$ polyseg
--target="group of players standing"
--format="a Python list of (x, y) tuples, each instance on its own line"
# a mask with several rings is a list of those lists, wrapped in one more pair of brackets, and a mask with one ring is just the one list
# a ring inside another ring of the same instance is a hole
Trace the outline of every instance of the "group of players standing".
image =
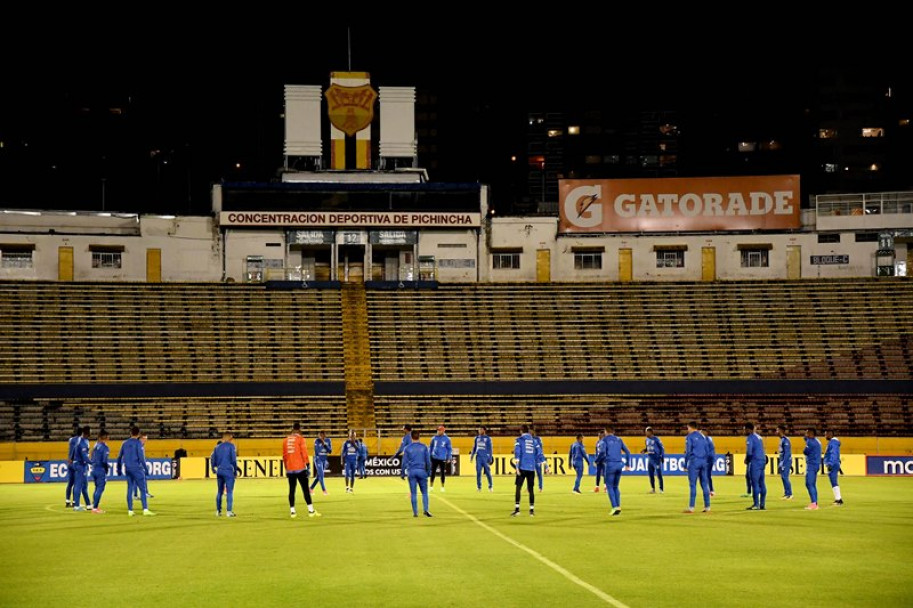
[[(401, 457), (401, 478), (408, 478), (413, 515), (418, 518), (418, 493), (422, 495), (424, 516), (431, 517), (428, 494), (433, 489), (436, 473), (440, 470), (441, 492), (445, 491), (446, 474), (452, 457), (452, 445), (444, 426), (439, 426), (429, 445), (422, 444), (418, 430), (404, 424), (405, 433), (394, 457)], [(105, 512), (99, 507), (110, 466), (107, 432), (100, 432), (95, 447), (89, 450), (89, 427), (83, 427), (68, 443), (68, 479), (66, 493), (66, 506), (76, 511)], [(319, 485), (326, 496), (325, 476), (333, 443), (322, 430), (314, 442), (314, 481), (308, 484), (311, 463), (299, 423), (294, 423), (291, 434), (283, 440), (283, 460), (289, 484), (289, 504), (291, 517), (297, 517), (295, 505), (296, 487), (300, 485), (311, 517), (319, 517), (310, 493)], [(698, 483), (702, 490), (705, 514), (711, 510), (710, 500), (713, 495), (712, 471), (716, 460), (714, 444), (706, 429), (699, 429), (695, 421), (687, 425), (684, 460), (689, 483), (689, 504), (684, 513), (694, 513)], [(539, 492), (543, 490), (543, 470), (549, 472), (541, 440), (529, 425), (523, 425), (515, 442), (511, 464), (516, 473), (514, 518), (519, 514), (523, 484), (528, 488), (530, 517), (535, 515), (534, 485), (537, 477)], [(629, 470), (631, 452), (610, 426), (599, 432), (593, 463), (596, 468), (596, 493), (600, 490), (600, 478), (604, 478), (613, 517), (621, 514), (620, 481), (623, 471)], [(824, 455), (814, 427), (805, 431), (806, 486), (811, 500), (806, 510), (818, 510), (817, 476), (822, 464), (826, 467), (837, 506), (843, 505), (838, 479), (840, 468), (840, 442), (829, 429), (826, 433), (828, 443)], [(124, 441), (117, 457), (118, 470), (127, 477), (127, 513), (133, 517), (133, 499), (137, 494), (142, 503), (144, 516), (156, 515), (148, 509), (145, 450), (145, 436), (134, 425), (130, 438)], [(754, 500), (747, 510), (765, 510), (767, 493), (765, 474), (767, 459), (762, 440), (754, 424), (749, 422), (744, 425), (746, 437), (746, 496)], [(225, 432), (210, 457), (210, 465), (217, 478), (216, 515), (222, 516), (222, 496), (227, 498), (227, 517), (234, 517), (233, 492), (237, 469), (237, 453), (231, 433)], [(354, 493), (355, 478), (366, 478), (367, 447), (354, 431), (350, 431), (341, 451), (347, 493)], [(477, 491), (482, 491), (482, 475), (486, 476), (489, 492), (493, 491), (491, 468), (493, 461), (492, 441), (485, 427), (480, 427), (470, 454), (470, 462), (475, 461)], [(665, 451), (663, 444), (651, 427), (646, 427), (643, 454), (647, 455), (651, 493), (664, 491), (662, 473)], [(786, 427), (782, 425), (776, 428), (780, 439), (778, 447), (778, 465), (784, 489), (783, 500), (792, 500), (792, 450)], [(568, 459), (577, 474), (572, 492), (579, 494), (581, 481), (590, 459), (579, 433), (569, 450)], [(95, 490), (90, 510), (87, 487), (90, 468)]]
[[(89, 446), (90, 427), (86, 426), (80, 428), (78, 433), (68, 440), (66, 507), (78, 511), (90, 511), (95, 514), (106, 513), (99, 507), (107, 481), (107, 474), (110, 469), (110, 449), (107, 444), (109, 437), (107, 432), (103, 430), (99, 433), (95, 446), (90, 451)], [(134, 425), (131, 429), (131, 436), (123, 442), (117, 457), (118, 471), (126, 477), (128, 516), (134, 516), (133, 504), (134, 496), (140, 498), (144, 516), (155, 516), (148, 508), (148, 501), (147, 474), (145, 452), (146, 435), (141, 433), (140, 429)], [(89, 500), (87, 487), (90, 470), (92, 479), (95, 485), (93, 499)], [(83, 499), (85, 504), (81, 504), (80, 499)]]

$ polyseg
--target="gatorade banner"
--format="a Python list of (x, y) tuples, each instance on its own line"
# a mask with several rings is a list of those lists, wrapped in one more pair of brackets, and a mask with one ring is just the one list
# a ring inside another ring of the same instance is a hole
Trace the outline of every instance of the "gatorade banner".
[[(66, 460), (44, 460), (40, 461), (24, 461), (24, 483), (67, 482), (68, 466)], [(172, 460), (167, 458), (146, 459), (147, 479), (154, 480), (172, 479)], [(118, 469), (116, 461), (112, 461), (106, 478), (111, 481), (124, 480), (127, 478)], [(88, 466), (88, 474), (91, 479), (92, 466)]]

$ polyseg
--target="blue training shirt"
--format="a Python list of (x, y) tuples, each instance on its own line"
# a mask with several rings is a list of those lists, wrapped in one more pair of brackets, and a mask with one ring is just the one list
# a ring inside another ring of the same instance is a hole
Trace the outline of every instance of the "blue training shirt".
[(476, 435), (470, 455), (470, 461), (474, 456), (479, 463), (485, 464), (490, 463), (493, 457), (493, 451), (491, 438), (487, 435)]
[[(630, 458), (630, 451), (621, 439), (615, 435), (611, 434), (605, 436), (601, 441), (605, 455), (605, 461), (607, 465), (616, 465), (620, 464), (624, 465)], [(621, 457), (623, 452), (626, 456), (626, 458)]]
[(653, 437), (647, 437), (645, 440), (645, 452), (650, 460), (654, 465), (663, 463), (665, 453), (664, 446), (660, 438), (654, 435)]
[(402, 470), (402, 475), (406, 475), (407, 470), (411, 476), (423, 470), (427, 476), (431, 474), (431, 457), (429, 448), (421, 442), (417, 441), (412, 442), (410, 437), (410, 444), (405, 447), (403, 451)]
[(90, 464), (89, 449), (89, 443), (88, 439), (80, 436), (78, 439), (74, 452), (73, 465), (83, 470)]
[(705, 435), (708, 443), (708, 448), (707, 463), (711, 469), (715, 463), (716, 457), (715, 446), (713, 440), (709, 435)]
[(325, 463), (327, 462), (328, 456), (332, 451), (332, 443), (330, 437), (325, 440), (318, 437), (314, 443), (314, 449), (315, 457), (320, 458)]
[(144, 473), (146, 468), (145, 464), (144, 451), (140, 438), (132, 437), (124, 441), (120, 449), (117, 460), (120, 472), (126, 470)]
[(569, 452), (569, 459), (574, 467), (576, 468), (582, 465), (584, 461), (586, 461), (588, 457), (584, 443), (575, 441), (571, 446)]
[(398, 456), (402, 455), (404, 450), (411, 442), (411, 433), (407, 432), (403, 437), (400, 444), (395, 453), (394, 456)]
[(810, 438), (805, 437), (806, 446), (803, 451), (806, 459), (806, 466), (807, 472), (818, 471), (821, 466), (821, 455), (822, 451), (820, 442), (816, 437)]
[(778, 467), (780, 471), (791, 469), (792, 454), (791, 447), (791, 442), (789, 438), (783, 435), (780, 440), (778, 448), (778, 455), (779, 463)]
[(342, 447), (342, 455), (346, 461), (353, 463), (357, 461), (359, 450), (358, 443), (354, 440), (346, 440)]
[(213, 470), (219, 475), (231, 477), (236, 477), (237, 457), (236, 446), (230, 442), (224, 441), (216, 447), (211, 456), (210, 463)]
[(686, 468), (690, 468), (693, 463), (705, 464), (709, 450), (707, 439), (698, 431), (693, 431), (686, 436), (685, 463)]
[(766, 461), (766, 456), (765, 454), (762, 440), (759, 434), (755, 433), (748, 434), (746, 441), (746, 461), (756, 465), (764, 465)]
[(97, 442), (92, 451), (91, 460), (91, 465), (94, 470), (99, 470), (107, 473), (109, 466), (109, 458), (110, 450), (109, 445)]
[(541, 444), (538, 445), (530, 433), (524, 433), (515, 440), (514, 453), (514, 467), (522, 471), (535, 471), (538, 465), (544, 457), (542, 453)]
[(840, 441), (835, 436), (828, 441), (824, 456), (824, 465), (833, 468), (839, 468), (841, 463), (840, 452)]
[(450, 438), (445, 434), (440, 435), (435, 435), (431, 438), (430, 447), (431, 457), (437, 460), (450, 460), (452, 456), (452, 446)]

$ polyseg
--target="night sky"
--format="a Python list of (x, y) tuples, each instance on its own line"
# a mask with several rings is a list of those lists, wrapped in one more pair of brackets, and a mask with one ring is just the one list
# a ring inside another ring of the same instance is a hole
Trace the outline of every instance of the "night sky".
[[(202, 214), (210, 210), (209, 187), (219, 181), (275, 179), (282, 164), (283, 84), (328, 84), (330, 71), (369, 71), (374, 86), (414, 86), (435, 92), (441, 107), (442, 133), (441, 143), (466, 154), (465, 161), (447, 171), (447, 181), (498, 181), (502, 159), (524, 153), (522, 137), (527, 112), (588, 107), (639, 109), (686, 109), (710, 105), (762, 119), (792, 106), (820, 64), (871, 60), (858, 54), (849, 60), (841, 51), (802, 53), (792, 47), (801, 29), (773, 30), (760, 23), (729, 29), (723, 24), (690, 28), (642, 14), (626, 29), (616, 17), (556, 16), (536, 18), (550, 26), (536, 27), (436, 17), (426, 30), (419, 25), (426, 15), (411, 16), (409, 26), (351, 26), (305, 13), (233, 14), (213, 18), (177, 14), (162, 7), (160, 15), (80, 15), (72, 22), (61, 16), (52, 23), (23, 22), (26, 46), (4, 42), (3, 52), (17, 60), (7, 62), (0, 103), (0, 208), (101, 209), (103, 193), (106, 210)], [(891, 71), (898, 62), (892, 53), (900, 38), (879, 46), (879, 69)], [(472, 141), (467, 125), (485, 125), (485, 141)]]

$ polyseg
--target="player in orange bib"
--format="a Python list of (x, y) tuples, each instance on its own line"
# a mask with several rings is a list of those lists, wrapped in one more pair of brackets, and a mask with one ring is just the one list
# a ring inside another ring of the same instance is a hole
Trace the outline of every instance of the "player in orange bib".
[(305, 441), (301, 434), (300, 423), (294, 422), (292, 433), (283, 440), (283, 460), (289, 484), (289, 497), (290, 513), (292, 518), (297, 517), (295, 505), (296, 484), (300, 485), (307, 505), (309, 517), (320, 517), (320, 513), (314, 509), (308, 483), (309, 463), (309, 457)]

